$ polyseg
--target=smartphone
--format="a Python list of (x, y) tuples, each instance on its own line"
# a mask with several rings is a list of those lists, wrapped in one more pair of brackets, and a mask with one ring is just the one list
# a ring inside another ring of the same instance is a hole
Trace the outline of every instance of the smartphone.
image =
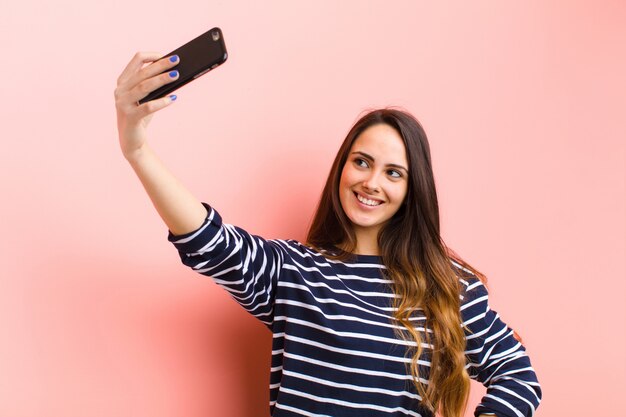
[(139, 104), (165, 96), (206, 73), (224, 63), (228, 57), (222, 32), (220, 28), (215, 27), (175, 50), (165, 55), (165, 57), (174, 55), (178, 55), (180, 60), (179, 64), (167, 71), (177, 70), (180, 74), (178, 79), (155, 90), (143, 98), (139, 100)]

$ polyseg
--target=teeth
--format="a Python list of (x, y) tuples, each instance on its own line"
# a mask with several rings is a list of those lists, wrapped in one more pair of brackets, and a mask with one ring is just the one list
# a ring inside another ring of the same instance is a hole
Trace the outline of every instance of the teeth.
[(376, 206), (382, 204), (380, 203), (382, 202), (378, 201), (367, 199), (358, 194), (357, 193), (357, 197), (359, 201), (369, 206)]

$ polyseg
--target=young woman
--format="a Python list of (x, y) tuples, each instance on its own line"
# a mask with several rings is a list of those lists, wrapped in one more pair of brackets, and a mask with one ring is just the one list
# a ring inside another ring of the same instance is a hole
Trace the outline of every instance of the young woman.
[(146, 143), (146, 127), (152, 114), (172, 103), (175, 97), (168, 97), (137, 106), (137, 101), (153, 90), (175, 79), (177, 74), (166, 71), (178, 62), (176, 57), (160, 59), (158, 54), (138, 53), (120, 76), (115, 94), (121, 148), (170, 231), (169, 238), (179, 252), (183, 263), (224, 287), (240, 305), (268, 326), (274, 335), (270, 383), (270, 415), (275, 416), (431, 416), (458, 417), (463, 414), (469, 391), (469, 378), (475, 378), (489, 388), (474, 415), (532, 416), (542, 394), (524, 347), (490, 307), (482, 275), (448, 249), (440, 237), (438, 205), (427, 138), (419, 123), (408, 113), (391, 109), (374, 110), (361, 118), (349, 132), (336, 157), (305, 244), (291, 240), (267, 240), (225, 223), (214, 208), (195, 199), (167, 170)]

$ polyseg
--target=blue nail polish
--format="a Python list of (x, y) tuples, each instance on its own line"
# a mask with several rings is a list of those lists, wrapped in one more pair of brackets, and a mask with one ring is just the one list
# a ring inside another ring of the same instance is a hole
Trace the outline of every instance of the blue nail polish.
[(171, 95), (168, 97), (172, 100), (170, 101), (174, 101), (178, 98), (177, 97), (176, 95)]
[(171, 71), (169, 74), (170, 77), (172, 78), (176, 78), (178, 75), (178, 71)]
[(177, 61), (178, 61), (178, 56), (176, 55), (172, 55), (174, 56), (171, 56), (169, 60), (171, 60), (169, 61), (173, 63)]

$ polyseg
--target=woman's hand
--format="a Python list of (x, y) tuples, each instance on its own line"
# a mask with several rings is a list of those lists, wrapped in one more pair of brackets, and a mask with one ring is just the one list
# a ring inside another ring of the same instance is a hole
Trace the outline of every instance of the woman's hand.
[(161, 55), (153, 52), (138, 52), (132, 59), (118, 78), (115, 93), (119, 139), (121, 148), (126, 159), (131, 160), (140, 153), (146, 141), (146, 128), (153, 114), (172, 103), (176, 96), (168, 96), (139, 105), (138, 101), (154, 90), (177, 79), (179, 75), (177, 71), (165, 72), (179, 63), (179, 58), (175, 56), (159, 59)]

